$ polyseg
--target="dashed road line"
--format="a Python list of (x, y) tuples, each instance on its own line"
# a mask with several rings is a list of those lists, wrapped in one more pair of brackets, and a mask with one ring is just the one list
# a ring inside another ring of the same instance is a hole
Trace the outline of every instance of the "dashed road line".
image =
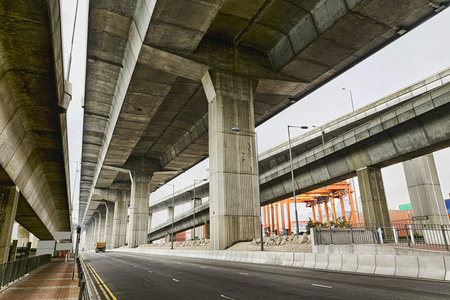
[(238, 274), (243, 275), (249, 276), (248, 275), (250, 274), (241, 272)]
[(235, 299), (228, 297), (224, 295), (221, 295), (221, 297), (226, 299), (233, 300)]
[(178, 282), (180, 282), (180, 280), (174, 279), (173, 280), (173, 281)]
[(310, 284), (313, 286), (321, 287), (326, 288), (330, 288), (330, 289), (333, 287), (324, 285), (316, 284)]

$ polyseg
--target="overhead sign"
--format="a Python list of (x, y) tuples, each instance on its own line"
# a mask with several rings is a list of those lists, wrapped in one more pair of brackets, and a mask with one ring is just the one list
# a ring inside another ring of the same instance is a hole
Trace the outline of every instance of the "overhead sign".
[(401, 211), (412, 210), (412, 208), (411, 203), (409, 203), (405, 204), (399, 205), (399, 210)]

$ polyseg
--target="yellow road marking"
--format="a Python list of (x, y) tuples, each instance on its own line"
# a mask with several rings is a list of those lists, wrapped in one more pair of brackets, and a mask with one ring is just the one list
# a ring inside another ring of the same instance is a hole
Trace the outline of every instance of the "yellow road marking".
[[(95, 278), (106, 298), (109, 300), (111, 296), (111, 298), (114, 300), (118, 300), (116, 298), (110, 290), (102, 280), (100, 277), (91, 265), (88, 262), (88, 265), (91, 269), (94, 274), (95, 274)], [(109, 294), (109, 298), (108, 296), (104, 290), (105, 288)], [(102, 282), (101, 283), (101, 286), (100, 284), (98, 281)], [(104, 289), (102, 288), (104, 287)]]
[[(107, 300), (111, 300), (110, 299), (106, 292), (100, 284), (100, 283), (96, 276), (94, 275), (93, 277), (97, 284), (98, 285), (105, 296)], [(88, 268), (92, 271), (93, 270), (91, 266), (90, 267), (89, 263), (87, 263)]]

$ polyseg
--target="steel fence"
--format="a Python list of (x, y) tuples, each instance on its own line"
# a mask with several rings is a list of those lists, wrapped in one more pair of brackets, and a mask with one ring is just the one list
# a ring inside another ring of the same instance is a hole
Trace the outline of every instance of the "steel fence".
[(332, 244), (336, 245), (355, 244), (386, 244), (406, 246), (412, 248), (432, 249), (449, 251), (450, 235), (450, 225), (426, 224), (392, 224), (383, 226), (371, 225), (367, 225), (349, 226), (345, 228), (322, 227), (314, 228), (314, 242), (318, 245), (328, 245)]
[(79, 257), (76, 259), (78, 275), (79, 282), (78, 285), (80, 288), (79, 296), (78, 299), (81, 300), (96, 299), (98, 298), (94, 297), (95, 293), (93, 290), (92, 283), (92, 279), (89, 274), (88, 270), (85, 264), (82, 259)]
[(1, 264), (0, 265), (0, 288), (2, 289), (12, 283), (43, 265), (48, 264), (51, 260), (51, 255), (43, 255), (34, 257), (23, 259), (18, 260)]

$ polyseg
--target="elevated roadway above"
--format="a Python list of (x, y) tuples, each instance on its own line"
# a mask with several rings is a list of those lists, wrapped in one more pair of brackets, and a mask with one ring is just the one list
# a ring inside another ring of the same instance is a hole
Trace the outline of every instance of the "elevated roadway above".
[(71, 211), (66, 113), (71, 97), (70, 84), (64, 80), (61, 38), (61, 21), (59, 0), (14, 1), (2, 0), (0, 4), (0, 159), (0, 227), (1, 253), (0, 262), (3, 262), (4, 249), (9, 247), (14, 219), (39, 239), (52, 239), (56, 231), (71, 231)]
[[(339, 0), (287, 1), (262, 0), (258, 1), (222, 0), (217, 1), (179, 0), (146, 1), (142, 0), (99, 0), (90, 2), (89, 15), (86, 86), (80, 195), (80, 223), (86, 224), (92, 221), (100, 202), (93, 200), (94, 189), (131, 189), (130, 204), (133, 212), (130, 216), (130, 232), (134, 246), (144, 242), (149, 194), (157, 189), (160, 183), (172, 179), (207, 157), (211, 158), (210, 178), (215, 217), (211, 228), (223, 228), (233, 225), (244, 228), (257, 228), (258, 218), (257, 176), (255, 165), (254, 136), (230, 133), (231, 128), (236, 127), (249, 131), (328, 81), (442, 10), (449, 1), (437, 0), (432, 3), (423, 0), (387, 2), (382, 0), (350, 1)], [(232, 240), (218, 239), (214, 247), (223, 248), (237, 237), (228, 237)], [(227, 195), (228, 186), (237, 186), (232, 195)], [(255, 232), (251, 230), (242, 235), (253, 236)]]
[[(292, 140), (295, 187), (298, 195), (329, 184), (356, 176), (357, 170), (369, 167), (379, 168), (415, 158), (450, 146), (450, 136), (447, 129), (450, 125), (450, 69), (447, 69), (358, 110), (322, 126)], [(285, 143), (259, 155), (260, 170), (261, 206), (291, 197), (292, 191), (291, 174), (288, 143)], [(180, 225), (182, 219), (177, 219), (176, 233), (193, 227), (192, 210), (183, 214), (185, 221), (184, 226)], [(175, 204), (181, 204), (193, 199), (192, 186), (176, 194)], [(171, 205), (171, 196), (150, 205), (149, 213), (157, 212)], [(167, 232), (170, 221), (150, 230), (151, 241), (164, 236), (156, 233), (161, 231), (160, 227), (164, 225)], [(209, 195), (209, 185), (205, 183), (200, 187), (202, 197)], [(200, 219), (196, 221), (197, 226), (202, 224)]]

